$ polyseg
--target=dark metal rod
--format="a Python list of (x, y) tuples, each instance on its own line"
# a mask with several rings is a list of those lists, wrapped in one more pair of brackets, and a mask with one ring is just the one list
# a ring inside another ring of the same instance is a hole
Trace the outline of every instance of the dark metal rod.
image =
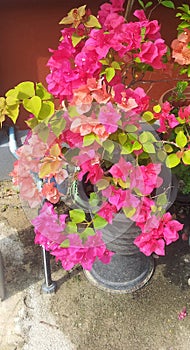
[(46, 293), (51, 293), (56, 291), (56, 286), (57, 288), (56, 282), (52, 281), (51, 276), (50, 256), (50, 253), (47, 251), (46, 251), (44, 247), (42, 247), (43, 258), (44, 270), (45, 282), (42, 286), (43, 291)]

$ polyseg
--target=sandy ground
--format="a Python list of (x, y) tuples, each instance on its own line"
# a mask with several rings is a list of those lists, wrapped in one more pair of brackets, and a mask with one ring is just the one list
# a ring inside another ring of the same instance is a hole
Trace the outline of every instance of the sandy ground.
[[(190, 254), (188, 244), (181, 240), (169, 247), (166, 257), (157, 259), (154, 275), (145, 287), (131, 294), (114, 295), (103, 291), (91, 285), (80, 268), (76, 268), (67, 273), (51, 258), (52, 276), (58, 286), (56, 294), (43, 294), (41, 287), (44, 281), (41, 248), (33, 244), (34, 234), (28, 218), (35, 214), (20, 202), (19, 196), (13, 189), (9, 181), (0, 182), (0, 249), (3, 255), (6, 293), (6, 298), (0, 302), (0, 350), (133, 350), (190, 350), (190, 289), (188, 282), (190, 275)], [(187, 316), (182, 320), (178, 320), (178, 315), (184, 306), (187, 310)]]

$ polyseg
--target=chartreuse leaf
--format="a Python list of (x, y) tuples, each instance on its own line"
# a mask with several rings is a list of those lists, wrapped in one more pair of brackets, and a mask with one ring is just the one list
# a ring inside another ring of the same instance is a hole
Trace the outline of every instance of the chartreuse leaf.
[(186, 150), (188, 151), (185, 151), (182, 157), (182, 159), (184, 163), (184, 164), (188, 164), (189, 166), (190, 162), (190, 150)]
[(44, 178), (51, 174), (52, 170), (51, 165), (51, 163), (42, 163), (41, 167), (40, 168), (39, 174), (39, 178)]
[(41, 100), (49, 100), (53, 99), (53, 97), (46, 89), (43, 85), (42, 83), (37, 83), (36, 86), (36, 96), (39, 96)]
[(166, 164), (168, 168), (172, 168), (176, 166), (180, 163), (180, 159), (175, 153), (171, 153), (173, 154), (168, 155), (166, 159)]
[(47, 141), (49, 135), (49, 131), (50, 131), (48, 126), (43, 122), (40, 123), (36, 126), (35, 131), (38, 135), (40, 139), (44, 142), (48, 142)]
[(16, 105), (8, 106), (6, 112), (6, 113), (11, 119), (14, 123), (15, 123), (18, 117), (19, 113), (19, 104), (14, 104)]
[(24, 99), (33, 97), (35, 94), (35, 92), (34, 83), (29, 81), (24, 81), (26, 82), (23, 82), (19, 84), (15, 87), (15, 91), (16, 89), (18, 99), (24, 100)]
[(85, 229), (80, 235), (81, 239), (82, 239), (86, 240), (88, 237), (89, 236), (93, 236), (97, 233), (91, 228), (89, 227)]
[(111, 154), (114, 150), (114, 142), (110, 140), (107, 140), (103, 142), (103, 146), (106, 151)]
[(43, 101), (42, 104), (41, 109), (38, 115), (38, 120), (44, 120), (49, 117), (51, 117), (54, 113), (54, 103), (51, 101)]
[(70, 242), (69, 239), (65, 239), (60, 245), (61, 248), (68, 248), (70, 246)]
[(160, 113), (161, 111), (161, 107), (158, 103), (158, 105), (155, 105), (153, 108), (154, 112), (156, 113)]
[(122, 208), (124, 213), (127, 218), (131, 218), (135, 213), (136, 212), (136, 208), (130, 207), (124, 207)]
[(83, 138), (83, 146), (88, 146), (94, 143), (95, 139), (95, 136), (92, 132), (91, 134), (85, 135)]
[(119, 133), (118, 137), (119, 141), (120, 144), (123, 145), (126, 143), (127, 139), (128, 138), (126, 133)]
[(81, 41), (86, 37), (84, 36), (80, 36), (75, 33), (73, 33), (72, 36), (72, 43), (74, 47), (79, 43), (81, 42), (79, 41)]
[(108, 223), (106, 220), (97, 214), (96, 213), (93, 219), (93, 224), (95, 229), (100, 229), (106, 226)]
[(66, 124), (66, 122), (63, 116), (63, 115), (62, 111), (61, 113), (57, 113), (50, 119), (49, 123), (53, 132), (57, 138), (58, 137), (59, 137), (62, 132), (65, 128)]
[(170, 145), (169, 144), (165, 144), (164, 146), (164, 150), (168, 153), (174, 152), (173, 151), (173, 147)]
[(108, 187), (109, 185), (109, 181), (105, 179), (103, 179), (99, 180), (96, 184), (96, 185), (99, 191), (104, 189)]
[(130, 144), (128, 143), (124, 145), (123, 145), (121, 150), (121, 154), (129, 154), (133, 152), (133, 146), (131, 142)]
[(72, 222), (68, 222), (66, 225), (66, 232), (70, 234), (71, 233), (76, 233), (77, 231), (77, 227), (76, 223)]
[(113, 67), (109, 67), (105, 69), (106, 78), (109, 83), (114, 77), (115, 75), (115, 69)]
[(135, 141), (132, 145), (132, 151), (134, 151), (142, 149), (142, 145), (137, 141)]
[(187, 138), (184, 133), (183, 131), (179, 131), (176, 137), (176, 144), (180, 147), (182, 148), (186, 146), (187, 142)]
[(76, 223), (80, 223), (84, 221), (85, 221), (85, 212), (81, 209), (72, 209), (74, 210), (70, 210), (69, 213), (70, 217), (72, 221), (72, 222)]
[(35, 117), (31, 118), (28, 120), (24, 122), (29, 126), (29, 128), (33, 129), (34, 128), (39, 124), (37, 118)]
[(90, 194), (89, 203), (91, 207), (93, 207), (97, 205), (99, 201), (99, 198), (97, 194), (93, 192), (91, 193)]
[(33, 114), (34, 114), (37, 118), (41, 109), (42, 103), (42, 102), (41, 98), (38, 96), (33, 96), (32, 98), (28, 99), (24, 99), (23, 101), (23, 105), (25, 109)]
[(165, 193), (163, 193), (159, 195), (156, 201), (156, 202), (158, 206), (162, 206), (166, 205), (168, 201), (167, 197)]
[(130, 132), (134, 132), (138, 129), (136, 125), (131, 124), (127, 124), (129, 125), (125, 125), (127, 126), (125, 128), (126, 132), (132, 133)]
[(149, 131), (145, 131), (141, 133), (139, 137), (139, 141), (143, 144), (149, 142), (155, 142), (156, 140), (153, 134)]
[(83, 24), (87, 27), (92, 27), (101, 28), (101, 25), (96, 17), (92, 15), (91, 14), (88, 18), (88, 20)]
[(111, 67), (112, 67), (117, 70), (121, 70), (120, 64), (118, 62), (114, 61), (111, 63)]
[(160, 2), (162, 5), (168, 8), (175, 9), (175, 6), (173, 2), (174, 1), (164, 0)]
[(154, 116), (152, 112), (148, 111), (144, 113), (142, 117), (143, 117), (144, 120), (148, 122), (154, 119)]
[(154, 145), (150, 142), (145, 142), (147, 143), (144, 143), (142, 147), (143, 147), (144, 152), (149, 153), (147, 154), (152, 153), (150, 154), (154, 153), (152, 154), (156, 153)]
[(10, 95), (10, 97), (9, 95), (6, 99), (6, 104), (9, 106), (18, 105), (18, 99), (15, 97)]

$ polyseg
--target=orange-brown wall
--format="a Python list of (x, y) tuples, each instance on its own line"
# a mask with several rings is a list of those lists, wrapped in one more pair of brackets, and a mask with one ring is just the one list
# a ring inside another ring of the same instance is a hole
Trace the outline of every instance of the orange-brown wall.
[[(90, 7), (94, 13), (97, 13), (98, 6), (106, 1), (100, 0), (72, 0), (68, 1), (64, 0), (1, 0), (0, 3), (0, 89), (0, 95), (3, 95), (7, 90), (24, 80), (40, 81), (45, 84), (45, 78), (48, 73), (46, 64), (50, 55), (48, 48), (56, 49), (60, 36), (60, 31), (62, 27), (59, 22), (67, 13), (71, 8), (80, 6), (86, 3), (88, 7)], [(162, 24), (162, 33), (168, 44), (176, 35), (176, 20), (173, 11), (160, 7), (154, 13), (153, 17), (158, 19)]]

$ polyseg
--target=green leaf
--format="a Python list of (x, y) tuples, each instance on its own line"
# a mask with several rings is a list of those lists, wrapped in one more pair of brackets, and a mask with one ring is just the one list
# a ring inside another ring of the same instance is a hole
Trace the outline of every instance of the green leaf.
[(166, 159), (166, 164), (168, 168), (172, 168), (176, 166), (180, 163), (180, 160), (175, 153), (171, 153), (173, 154), (168, 155)]
[(53, 97), (46, 89), (43, 85), (42, 83), (37, 83), (36, 86), (36, 95), (40, 97), (41, 100), (49, 100), (53, 99)]
[(174, 5), (173, 1), (166, 0), (159, 2), (164, 6), (168, 8), (175, 9), (175, 5)]
[(93, 229), (88, 227), (88, 228), (85, 229), (80, 235), (81, 239), (82, 239), (86, 240), (88, 237), (89, 236), (94, 236), (96, 233)]
[(120, 144), (123, 145), (126, 143), (127, 139), (128, 139), (127, 134), (123, 133), (119, 133), (118, 137), (119, 141)]
[(100, 229), (106, 226), (108, 223), (106, 220), (97, 214), (96, 214), (93, 219), (93, 224), (95, 229)]
[(150, 0), (145, 6), (146, 9), (151, 6), (153, 5), (151, 4), (153, 4)]
[(114, 150), (114, 142), (110, 140), (107, 140), (103, 142), (103, 146), (106, 151), (110, 154), (112, 154)]
[(97, 194), (93, 192), (91, 193), (90, 194), (89, 203), (91, 207), (97, 206), (99, 202), (99, 198)]
[(77, 46), (78, 42), (79, 44), (81, 40), (82, 41), (85, 37), (86, 36), (79, 36), (75, 33), (73, 33), (72, 36), (72, 43), (74, 47)]
[(72, 209), (74, 210), (70, 210), (69, 213), (70, 217), (72, 221), (72, 222), (76, 223), (80, 223), (84, 221), (85, 221), (85, 212), (81, 209)]
[(70, 246), (70, 242), (69, 239), (65, 239), (60, 245), (61, 248), (68, 248)]
[(112, 67), (116, 70), (121, 70), (120, 64), (118, 62), (114, 61), (111, 63), (111, 67)]
[(131, 144), (127, 144), (123, 145), (121, 150), (121, 154), (129, 154), (133, 152), (133, 147), (132, 142)]
[(143, 117), (144, 120), (148, 122), (154, 119), (154, 116), (152, 112), (148, 111), (144, 113), (142, 117)]
[(136, 208), (130, 207), (124, 207), (122, 208), (124, 213), (127, 218), (131, 218), (135, 213), (136, 212)]
[(88, 20), (83, 24), (87, 27), (92, 27), (101, 28), (101, 25), (96, 17), (92, 15), (91, 14), (88, 18)]
[(137, 131), (137, 126), (136, 125), (128, 124), (125, 128), (126, 132), (130, 132), (128, 133), (133, 132)]
[(13, 96), (8, 96), (6, 99), (6, 103), (9, 107), (10, 106), (18, 105), (19, 102), (17, 98)]
[(36, 126), (35, 131), (38, 135), (42, 141), (46, 143), (49, 135), (49, 131), (50, 131), (48, 126), (43, 122), (42, 122)]
[(166, 158), (166, 152), (165, 152), (162, 150), (158, 150), (156, 153), (157, 156), (160, 161), (164, 162)]
[(174, 152), (173, 151), (173, 147), (170, 145), (169, 144), (165, 144), (164, 146), (164, 150), (168, 153)]
[(113, 67), (109, 67), (105, 69), (106, 77), (107, 81), (109, 82), (114, 78), (115, 74), (115, 69)]
[(185, 165), (186, 164), (190, 164), (190, 150), (186, 150), (188, 151), (185, 151), (182, 157), (182, 159)]
[(142, 149), (142, 145), (137, 141), (135, 141), (132, 146), (132, 151), (134, 151)]
[(149, 142), (147, 142), (143, 144), (143, 150), (149, 154), (152, 153), (150, 154), (155, 153), (156, 153), (155, 148), (153, 144)]
[(162, 206), (166, 205), (168, 201), (167, 197), (165, 193), (163, 193), (159, 195), (156, 201), (156, 202), (158, 206)]
[(43, 101), (42, 104), (41, 109), (38, 115), (38, 119), (41, 120), (43, 120), (49, 117), (51, 117), (54, 113), (54, 103), (50, 101)]
[(138, 0), (138, 2), (143, 9), (145, 9), (145, 6), (142, 0)]
[(100, 180), (96, 183), (96, 185), (99, 191), (104, 189), (108, 187), (109, 185), (109, 181), (108, 181), (104, 179)]
[(51, 118), (50, 122), (51, 128), (56, 137), (59, 137), (62, 132), (65, 128), (66, 124), (66, 122), (63, 116), (63, 115), (62, 111), (60, 114), (57, 113)]
[(95, 139), (95, 136), (92, 132), (91, 134), (85, 135), (83, 138), (83, 146), (88, 146), (94, 143)]
[(176, 137), (176, 144), (181, 148), (185, 147), (187, 143), (187, 138), (184, 133), (183, 131), (179, 131)]
[(66, 232), (70, 234), (71, 233), (76, 233), (77, 231), (77, 227), (76, 223), (72, 222), (68, 222), (66, 225)]
[(153, 108), (154, 112), (159, 113), (161, 112), (161, 107), (158, 103), (158, 105), (155, 105)]
[(147, 131), (145, 131), (141, 133), (139, 137), (139, 141), (143, 144), (143, 143), (147, 143), (148, 141), (155, 142), (156, 140), (154, 136), (151, 132)]
[(25, 122), (32, 130), (34, 128), (39, 124), (37, 119), (34, 115), (34, 117), (29, 119), (30, 120), (25, 121)]
[(71, 105), (69, 106), (68, 107), (68, 112), (70, 117), (72, 118), (80, 115), (79, 111), (78, 113), (77, 111), (77, 107), (72, 105)]
[(25, 109), (33, 114), (34, 114), (37, 118), (41, 109), (42, 103), (42, 101), (39, 96), (33, 96), (32, 98), (28, 99), (24, 99), (23, 101), (23, 105)]
[(17, 119), (18, 118), (19, 112), (19, 104), (15, 105), (14, 105), (7, 107), (6, 113), (11, 119), (15, 124)]
[(19, 84), (15, 87), (15, 89), (17, 93), (18, 98), (22, 100), (24, 99), (33, 97), (35, 94), (34, 83), (29, 81), (24, 81), (26, 82), (23, 82)]

